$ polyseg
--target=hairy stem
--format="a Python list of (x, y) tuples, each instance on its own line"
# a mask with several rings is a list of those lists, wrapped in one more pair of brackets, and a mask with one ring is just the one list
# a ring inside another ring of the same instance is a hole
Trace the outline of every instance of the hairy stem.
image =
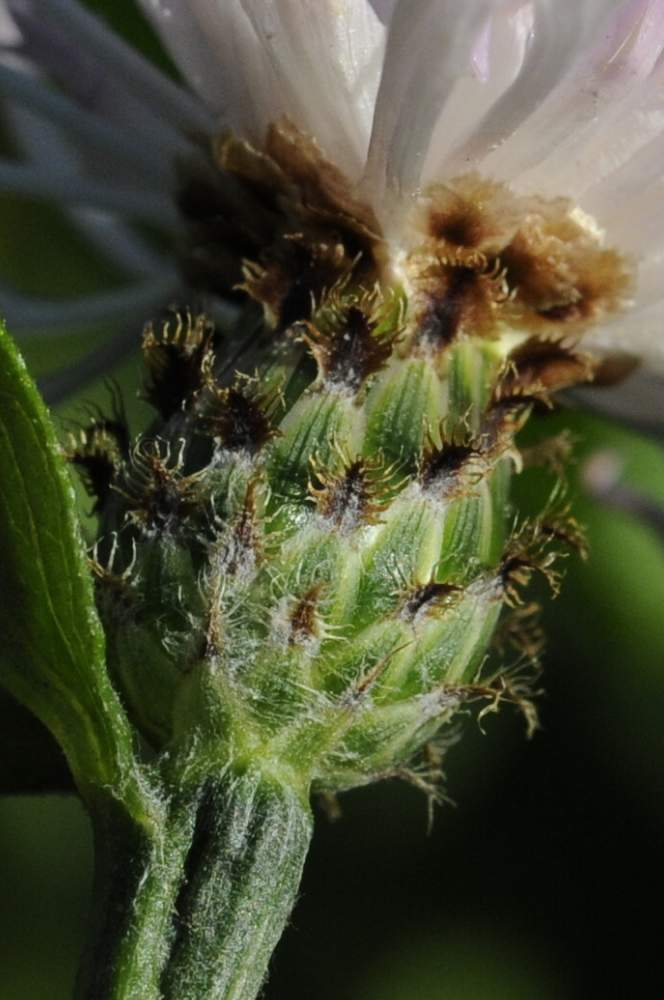
[(265, 977), (267, 966), (294, 904), (311, 835), (312, 822), (308, 804), (298, 792), (254, 771), (211, 778), (172, 801), (162, 830), (153, 838), (135, 828), (108, 803), (96, 811), (95, 833), (98, 849), (91, 941), (80, 970), (76, 998), (84, 1000), (254, 1000)]

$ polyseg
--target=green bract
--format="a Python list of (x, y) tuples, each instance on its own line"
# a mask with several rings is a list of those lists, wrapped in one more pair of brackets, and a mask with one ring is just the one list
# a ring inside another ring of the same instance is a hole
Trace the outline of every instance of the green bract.
[(149, 372), (146, 394), (162, 415), (151, 431), (130, 445), (116, 418), (88, 428), (72, 454), (97, 490), (103, 533), (95, 554), (98, 605), (107, 636), (109, 664), (136, 726), (156, 754), (185, 755), (191, 767), (254, 765), (308, 788), (334, 792), (400, 771), (478, 689), (478, 677), (514, 566), (507, 566), (511, 435), (528, 400), (498, 397), (504, 367), (499, 343), (478, 341), (452, 345), (443, 358), (405, 332), (403, 298), (349, 290), (342, 284), (307, 319), (275, 337), (268, 329), (247, 373), (225, 372), (225, 351), (205, 317), (179, 316), (146, 333), (144, 346)]

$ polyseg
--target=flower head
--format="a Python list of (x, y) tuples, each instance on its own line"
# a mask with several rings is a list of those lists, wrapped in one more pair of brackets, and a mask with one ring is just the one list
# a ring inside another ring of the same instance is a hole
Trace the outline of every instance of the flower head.
[[(344, 173), (351, 191), (371, 205), (389, 239), (407, 249), (416, 239), (407, 222), (419, 197), (433, 201), (433, 219), (445, 208), (453, 221), (443, 248), (506, 251), (525, 299), (579, 316), (588, 305), (588, 320), (604, 320), (590, 331), (586, 344), (662, 361), (661, 273), (664, 232), (658, 212), (664, 119), (660, 94), (664, 75), (664, 12), (658, 0), (586, 1), (564, 6), (545, 0), (479, 0), (462, 6), (452, 0), (409, 2), (327, 2), (234, 0), (228, 3), (143, 0), (143, 4), (184, 73), (218, 119), (261, 148), (270, 126), (286, 118), (318, 142), (326, 158)], [(534, 200), (510, 205), (503, 187)], [(454, 221), (469, 230), (466, 241), (454, 239)], [(629, 289), (626, 270), (638, 267), (638, 284)], [(606, 293), (605, 309), (590, 309)], [(612, 251), (624, 256), (624, 268)]]
[[(82, 317), (126, 314), (140, 302), (147, 309), (178, 294), (178, 276), (116, 216), (145, 218), (178, 237), (177, 201), (195, 230), (194, 250), (184, 269), (188, 279), (225, 294), (240, 280), (276, 315), (293, 261), (279, 260), (243, 276), (225, 268), (227, 255), (218, 220), (230, 197), (218, 190), (210, 203), (210, 186), (183, 182), (182, 164), (206, 160), (201, 138), (231, 132), (252, 149), (253, 161), (236, 143), (217, 145), (217, 163), (248, 185), (279, 193), (280, 238), (304, 227), (309, 244), (330, 246), (330, 229), (344, 227), (346, 257), (374, 245), (382, 281), (396, 278), (412, 291), (420, 310), (434, 310), (462, 263), (473, 272), (454, 301), (471, 320), (526, 330), (540, 335), (583, 334), (586, 349), (633, 355), (659, 367), (663, 356), (661, 275), (664, 232), (659, 211), (663, 138), (664, 12), (658, 0), (583, 0), (565, 7), (551, 0), (478, 0), (461, 6), (453, 0), (191, 0), (140, 0), (198, 99), (163, 78), (71, 0), (54, 0), (45, 11), (31, 0), (9, 0), (3, 48), (13, 54), (0, 68), (9, 111), (31, 165), (3, 164), (0, 182), (7, 189), (64, 199), (78, 222), (128, 268), (130, 294), (96, 296), (77, 307)], [(38, 326), (51, 308), (51, 322), (75, 320), (70, 311), (7, 294), (4, 307), (20, 326)], [(245, 238), (247, 259), (275, 219), (261, 212), (238, 221), (236, 209), (229, 239)], [(35, 136), (34, 121), (49, 117), (65, 127)], [(333, 271), (319, 264), (313, 294)], [(42, 73), (60, 85), (59, 96), (41, 86)], [(201, 219), (201, 200), (207, 199), (207, 219)]]

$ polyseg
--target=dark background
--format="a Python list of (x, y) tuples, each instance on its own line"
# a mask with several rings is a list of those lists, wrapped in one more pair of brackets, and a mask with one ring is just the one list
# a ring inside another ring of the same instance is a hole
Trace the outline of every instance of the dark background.
[[(266, 996), (275, 1000), (572, 1000), (585, 997), (658, 995), (661, 990), (661, 878), (664, 807), (662, 772), (664, 689), (664, 546), (649, 528), (580, 497), (576, 509), (589, 530), (592, 555), (587, 565), (571, 559), (561, 599), (546, 606), (548, 645), (540, 710), (542, 729), (527, 743), (522, 720), (508, 708), (486, 721), (484, 736), (471, 718), (447, 762), (447, 793), (456, 805), (443, 805), (428, 836), (426, 801), (404, 784), (388, 784), (348, 794), (342, 799), (343, 818), (331, 824), (321, 811), (298, 906), (274, 962)], [(92, 850), (86, 816), (73, 798), (0, 799), (0, 1000), (68, 1000), (85, 922)], [(85, 289), (113, 279), (78, 245), (52, 212), (1, 199), (0, 252), (4, 271), (26, 287), (56, 293), (66, 285)], [(579, 439), (579, 462), (597, 447), (614, 447), (625, 459), (627, 480), (664, 504), (664, 451), (654, 442), (578, 411), (542, 420), (538, 435), (570, 426)], [(37, 375), (88, 347), (103, 331), (36, 339), (25, 345), (30, 367)], [(158, 50), (126, 1), (100, 0), (89, 5), (111, 14), (115, 25), (155, 55)], [(123, 386), (135, 423), (141, 422), (141, 406), (133, 401), (138, 359), (130, 357), (113, 372)], [(104, 387), (97, 383), (60, 410), (61, 419), (85, 417), (80, 399), (105, 399)], [(60, 234), (44, 241), (43, 232)]]

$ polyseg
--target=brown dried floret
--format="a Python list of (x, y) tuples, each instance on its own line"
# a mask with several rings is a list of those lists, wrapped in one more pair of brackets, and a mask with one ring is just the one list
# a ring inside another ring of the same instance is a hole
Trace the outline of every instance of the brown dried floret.
[(443, 351), (461, 335), (489, 337), (496, 335), (497, 308), (506, 300), (507, 291), (502, 274), (496, 265), (487, 266), (483, 259), (478, 266), (457, 263), (451, 258), (434, 257), (418, 254), (411, 257), (412, 282), (414, 290), (414, 320), (417, 344), (437, 351)]
[(625, 352), (613, 352), (603, 356), (595, 365), (593, 380), (593, 385), (601, 387), (611, 387), (620, 384), (638, 369), (641, 363), (640, 359)]
[(413, 248), (406, 264), (412, 290), (412, 321), (420, 341), (443, 348), (460, 335), (497, 336), (505, 326), (527, 330), (540, 337), (579, 336), (589, 324), (626, 305), (631, 289), (633, 268), (624, 256), (603, 244), (602, 235), (593, 222), (568, 200), (518, 197), (501, 184), (492, 182), (472, 173), (430, 188), (419, 201), (414, 220)]
[(495, 257), (511, 241), (523, 217), (522, 201), (512, 193), (506, 185), (486, 179), (474, 172), (431, 187), (425, 193), (420, 204), (420, 224), (429, 239), (435, 243), (439, 253), (446, 255), (469, 251)]
[(289, 232), (283, 235), (277, 252), (264, 250), (258, 260), (245, 260), (243, 266), (243, 281), (238, 286), (264, 307), (267, 322), (273, 328), (282, 330), (310, 317), (317, 301), (324, 297), (329, 286), (352, 276), (359, 280), (360, 256), (350, 254), (345, 244), (333, 233), (322, 231), (314, 233), (312, 229), (300, 232)]
[[(525, 363), (521, 371), (513, 360), (508, 360), (498, 373), (491, 396), (481, 420), (480, 429), (485, 441), (485, 448), (494, 449), (507, 442), (520, 430), (532, 408), (551, 409), (554, 405), (551, 396), (551, 386), (545, 383), (556, 377), (561, 377), (567, 363), (561, 359), (554, 361), (547, 347), (542, 356), (532, 355), (532, 363)], [(570, 359), (570, 370), (586, 370), (584, 356), (579, 356), (577, 360)], [(551, 349), (556, 355), (557, 349), (554, 345)]]
[(530, 338), (509, 354), (508, 365), (502, 377), (502, 390), (505, 394), (519, 385), (523, 389), (534, 388), (548, 392), (554, 392), (593, 380), (595, 368), (594, 360), (590, 356), (575, 349), (574, 342), (559, 338)]
[(318, 216), (327, 218), (341, 229), (352, 233), (371, 244), (379, 235), (380, 227), (373, 209), (367, 204), (351, 196), (349, 181), (335, 165), (327, 159), (314, 138), (301, 131), (294, 123), (284, 116), (269, 127), (265, 145), (265, 152), (281, 169), (289, 180), (296, 186), (303, 205)]
[(529, 212), (511, 243), (501, 252), (501, 263), (505, 270), (506, 279), (514, 294), (512, 301), (515, 322), (536, 332), (547, 332), (563, 327), (570, 332), (580, 332), (590, 323), (622, 307), (630, 292), (632, 276), (630, 266), (624, 257), (615, 250), (603, 246), (598, 235), (573, 208), (572, 204), (564, 199), (533, 199)]
[[(242, 289), (265, 306), (268, 321), (280, 330), (309, 317), (312, 303), (341, 277), (352, 272), (358, 278), (376, 281), (383, 253), (379, 224), (371, 207), (351, 195), (352, 185), (324, 155), (313, 139), (284, 117), (270, 126), (262, 151), (228, 133), (215, 141), (213, 151), (218, 174), (198, 180), (203, 189), (211, 189), (209, 213), (204, 211), (205, 198), (195, 198), (196, 183), (188, 182), (188, 196), (183, 209), (192, 222), (190, 261), (194, 275), (218, 292), (225, 282), (229, 291)], [(243, 259), (242, 278), (227, 265), (233, 257)], [(220, 266), (215, 274), (215, 254), (219, 256)], [(230, 286), (227, 275), (236, 274)]]
[(496, 336), (498, 315), (509, 294), (499, 257), (501, 249), (511, 241), (523, 217), (522, 202), (503, 185), (487, 180), (474, 173), (429, 188), (419, 202), (415, 218), (416, 244), (408, 259), (407, 268), (413, 292), (412, 312), (417, 342), (441, 352), (461, 335)]

